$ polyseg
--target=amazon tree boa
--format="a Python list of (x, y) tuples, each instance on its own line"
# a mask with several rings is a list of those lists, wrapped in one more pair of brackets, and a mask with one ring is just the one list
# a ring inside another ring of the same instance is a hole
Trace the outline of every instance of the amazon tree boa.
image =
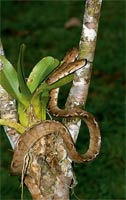
[[(30, 149), (40, 138), (52, 133), (58, 132), (62, 138), (69, 157), (70, 157), (72, 161), (82, 163), (82, 162), (86, 162), (92, 160), (99, 154), (101, 141), (100, 130), (98, 124), (95, 119), (90, 113), (79, 108), (79, 109), (75, 108), (69, 110), (61, 109), (57, 106), (59, 88), (57, 88), (50, 91), (50, 99), (48, 105), (49, 110), (53, 115), (57, 117), (70, 118), (76, 118), (83, 119), (86, 124), (88, 127), (90, 135), (90, 140), (89, 147), (86, 153), (82, 154), (80, 154), (77, 152), (72, 139), (68, 130), (63, 124), (57, 121), (51, 120), (47, 120), (40, 122), (27, 130), (26, 130), (24, 134), (22, 134), (18, 141), (14, 151), (13, 159), (11, 165), (11, 174), (16, 175), (21, 174), (22, 172), (26, 156)], [(49, 84), (51, 84), (55, 82), (61, 78), (73, 72), (82, 66), (82, 67), (86, 65), (86, 61), (85, 59), (81, 60), (77, 60), (78, 53), (77, 49), (73, 49), (73, 50), (66, 54), (61, 65), (49, 76), (46, 82)]]

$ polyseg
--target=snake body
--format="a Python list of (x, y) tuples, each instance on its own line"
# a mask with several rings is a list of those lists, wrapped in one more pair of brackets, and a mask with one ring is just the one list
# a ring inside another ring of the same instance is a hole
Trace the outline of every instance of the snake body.
[[(93, 159), (98, 155), (100, 148), (101, 141), (100, 130), (98, 124), (95, 119), (90, 113), (79, 108), (80, 109), (73, 109), (69, 110), (61, 109), (57, 106), (57, 102), (59, 90), (59, 88), (51, 90), (50, 94), (50, 98), (48, 106), (50, 111), (54, 116), (66, 118), (76, 118), (83, 119), (84, 121), (88, 127), (90, 135), (90, 140), (89, 147), (86, 153), (82, 154), (80, 154), (77, 152), (72, 139), (68, 130), (63, 124), (57, 121), (51, 120), (46, 120), (39, 123), (27, 130), (25, 132), (19, 139), (14, 151), (13, 159), (11, 165), (11, 174), (17, 175), (22, 173), (23, 165), (25, 156), (36, 142), (42, 137), (47, 135), (50, 134), (58, 132), (62, 138), (69, 157), (75, 162), (85, 162), (89, 161)], [(55, 82), (68, 74), (73, 72), (79, 68), (84, 66), (86, 64), (86, 60), (76, 60), (78, 53), (77, 49), (74, 49), (64, 57), (63, 62), (58, 69), (51, 74), (48, 78), (46, 82), (49, 84), (51, 84)]]
[[(75, 158), (72, 157), (72, 160), (76, 162), (84, 162), (92, 160), (99, 154), (101, 143), (101, 139), (99, 126), (93, 115), (88, 112), (83, 110), (79, 108), (68, 110), (63, 109), (65, 110), (60, 109), (57, 105), (57, 98), (59, 91), (59, 89), (56, 89), (50, 92), (50, 99), (49, 104), (48, 106), (50, 111), (53, 115), (57, 117), (70, 118), (78, 118), (84, 120), (84, 121), (88, 127), (90, 135), (90, 139), (89, 148), (85, 154), (76, 156), (75, 153), (73, 156), (75, 155)], [(69, 140), (68, 137), (65, 141), (66, 146), (69, 146)], [(73, 151), (68, 151), (70, 152), (69, 157), (71, 157), (70, 155), (72, 152)], [(81, 156), (81, 160), (80, 158)]]
[(64, 76), (68, 76), (66, 75), (70, 74), (83, 67), (87, 64), (87, 60), (85, 59), (83, 59), (77, 60), (78, 52), (79, 51), (75, 48), (74, 48), (69, 52), (67, 53), (63, 60), (61, 65), (59, 65), (59, 67), (53, 72), (51, 74), (48, 78), (46, 82), (49, 84), (51, 84), (64, 77)]
[(90, 135), (90, 143), (88, 151), (84, 154), (82, 154), (82, 155), (77, 152), (71, 137), (67, 128), (61, 123), (57, 121), (51, 120), (46, 120), (41, 123), (39, 123), (29, 129), (23, 134), (21, 136), (19, 139), (14, 151), (13, 160), (11, 164), (11, 174), (17, 175), (21, 174), (23, 166), (25, 156), (35, 143), (42, 137), (46, 136), (46, 135), (58, 132), (62, 138), (69, 157), (75, 162), (86, 162), (91, 160), (95, 158), (98, 153), (99, 153), (100, 143), (98, 142), (100, 138), (99, 137), (100, 132), (97, 124), (93, 117), (87, 113), (85, 110), (82, 117), (87, 125), (89, 129)]
[[(71, 118), (76, 118), (83, 119), (84, 121), (87, 125), (89, 130), (90, 136), (90, 141), (89, 148), (85, 154), (76, 156), (76, 154), (74, 158), (72, 156), (72, 160), (73, 160), (76, 162), (82, 162), (89, 161), (93, 159), (98, 155), (100, 150), (101, 142), (100, 130), (98, 124), (92, 114), (83, 110), (79, 108), (75, 108), (67, 110), (65, 109), (61, 109), (57, 106), (58, 104), (58, 100), (59, 88), (57, 88), (50, 91), (50, 100), (48, 106), (49, 111), (56, 117)], [(72, 68), (73, 69), (77, 70), (76, 69), (77, 64), (74, 69), (74, 65), (78, 60), (76, 60), (78, 55), (78, 50), (74, 48), (74, 49), (64, 57), (63, 62), (64, 65), (63, 68), (61, 64), (60, 69), (60, 76), (62, 77), (68, 73), (69, 75), (69, 67), (71, 64)], [(47, 84), (51, 84), (58, 80), (58, 73), (55, 73), (58, 71), (54, 72), (53, 72), (47, 80)], [(81, 60), (79, 61), (81, 61), (80, 65), (81, 67), (86, 65), (86, 63), (85, 59)], [(68, 142), (69, 144), (68, 138), (65, 142), (66, 146), (69, 146)], [(71, 155), (72, 152), (69, 151)], [(71, 157), (70, 154), (69, 157)], [(67, 68), (68, 66), (68, 70)], [(80, 158), (81, 156), (81, 160)]]

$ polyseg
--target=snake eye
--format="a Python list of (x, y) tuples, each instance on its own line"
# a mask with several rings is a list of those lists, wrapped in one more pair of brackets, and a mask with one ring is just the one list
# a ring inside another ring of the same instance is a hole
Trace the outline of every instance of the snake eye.
[(85, 118), (89, 118), (89, 117), (86, 113), (84, 116)]

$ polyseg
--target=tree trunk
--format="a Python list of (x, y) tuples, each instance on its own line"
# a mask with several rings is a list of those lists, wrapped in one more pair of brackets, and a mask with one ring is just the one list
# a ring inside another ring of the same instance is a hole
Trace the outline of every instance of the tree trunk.
[[(79, 59), (83, 59), (84, 57), (88, 61), (87, 65), (83, 68), (75, 72), (73, 84), (70, 91), (66, 104), (66, 108), (68, 109), (81, 107), (85, 107), (85, 104), (87, 99), (88, 91), (90, 83), (92, 67), (95, 50), (96, 44), (97, 35), (100, 12), (101, 8), (102, 0), (86, 0), (84, 16), (83, 23), (82, 32), (80, 40), (79, 49)], [(68, 120), (65, 124), (68, 128), (71, 133), (71, 134), (75, 140), (77, 139), (81, 123), (80, 124), (80, 120), (76, 119), (77, 120), (73, 123)], [(73, 130), (72, 126), (73, 127), (75, 128)]]

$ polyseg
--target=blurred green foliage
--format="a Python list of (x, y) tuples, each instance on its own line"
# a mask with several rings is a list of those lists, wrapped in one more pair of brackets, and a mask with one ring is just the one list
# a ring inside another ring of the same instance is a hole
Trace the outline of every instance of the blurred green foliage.
[[(111, 0), (107, 1), (103, 1), (98, 36), (97, 45), (95, 54), (94, 65), (89, 93), (86, 106), (86, 110), (95, 115), (101, 127), (102, 145), (100, 155), (93, 162), (85, 164), (74, 164), (74, 169), (77, 177), (78, 185), (71, 192), (71, 200), (77, 200), (75, 199), (85, 200), (90, 199), (95, 200), (109, 200), (116, 199), (120, 200), (126, 198), (124, 193), (125, 187), (124, 175), (125, 167), (124, 159), (125, 153), (124, 144), (125, 146), (124, 131), (124, 54), (125, 43), (124, 40), (124, 11), (125, 5), (124, 1), (116, 1)], [(34, 1), (30, 0), (24, 1), (2, 1), (1, 8), (2, 17), (1, 22), (1, 30), (2, 40), (6, 56), (14, 65), (16, 65), (20, 44), (25, 43), (27, 46), (25, 57), (26, 71), (26, 76), (38, 60), (47, 55), (53, 56), (59, 59), (62, 59), (66, 52), (73, 47), (78, 47), (81, 31), (81, 26), (73, 27), (65, 30), (64, 25), (71, 17), (76, 17), (80, 19), (82, 24), (85, 1), (79, 1), (66, 0)], [(2, 200), (15, 200), (20, 199), (20, 182), (18, 177), (11, 177), (9, 174), (9, 169), (12, 157), (11, 147), (2, 128), (1, 129), (0, 139), (1, 141), (1, 179), (1, 190), (0, 192)], [(82, 123), (81, 131), (79, 135), (77, 146), (78, 150), (82, 151), (84, 147), (87, 148), (88, 144), (88, 132), (86, 126)], [(61, 91), (59, 99), (64, 103), (68, 92), (68, 86), (64, 86)], [(26, 188), (25, 191), (24, 199), (30, 200), (31, 198)]]

